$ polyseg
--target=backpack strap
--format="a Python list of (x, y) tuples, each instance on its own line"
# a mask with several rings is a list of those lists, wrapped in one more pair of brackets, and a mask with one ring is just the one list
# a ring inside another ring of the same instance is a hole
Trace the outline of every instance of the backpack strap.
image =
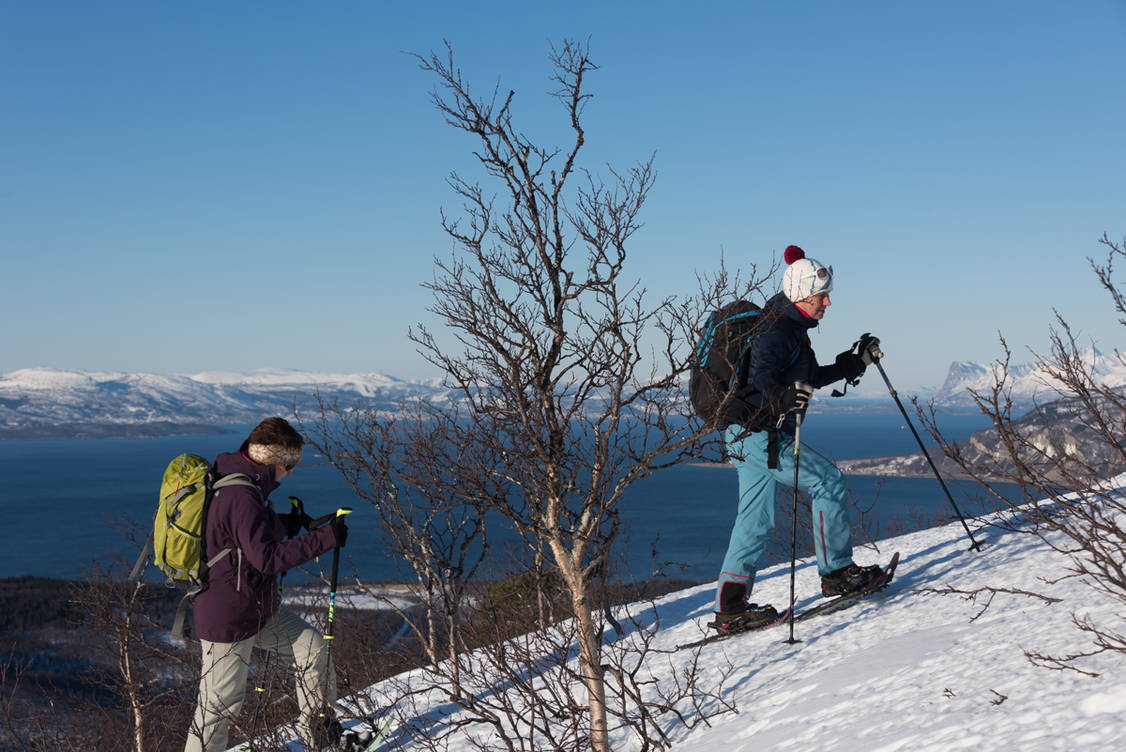
[(779, 431), (776, 425), (772, 423), (769, 427), (765, 429), (767, 432), (767, 468), (777, 470), (779, 467), (779, 454), (780, 450), (779, 443)]
[(173, 639), (180, 640), (184, 639), (185, 635), (186, 616), (193, 598), (198, 594), (200, 588), (194, 588), (184, 595), (179, 604), (171, 630), (171, 636)]
[(139, 556), (130, 574), (130, 581), (134, 583), (138, 582), (153, 544), (154, 534), (151, 530)]
[[(183, 639), (185, 635), (186, 615), (194, 599), (204, 588), (203, 582), (188, 590), (179, 602), (171, 631), (171, 636), (176, 639)], [(206, 568), (210, 568), (237, 548), (230, 546), (225, 548), (206, 562)]]
[(236, 485), (249, 486), (257, 489), (256, 485), (246, 474), (238, 473), (226, 475), (220, 478), (212, 484), (212, 488), (216, 490), (228, 486)]
[[(237, 550), (237, 546), (227, 546), (206, 561), (201, 568), (200, 583), (188, 590), (178, 605), (171, 632), (171, 636), (175, 639), (183, 639), (185, 635), (186, 617), (193, 600), (204, 588), (206, 584), (205, 576), (209, 569), (232, 552)], [(246, 474), (237, 473), (224, 476), (212, 484), (212, 490), (218, 490), (225, 487), (234, 486), (247, 486), (255, 489), (260, 498), (262, 493)]]

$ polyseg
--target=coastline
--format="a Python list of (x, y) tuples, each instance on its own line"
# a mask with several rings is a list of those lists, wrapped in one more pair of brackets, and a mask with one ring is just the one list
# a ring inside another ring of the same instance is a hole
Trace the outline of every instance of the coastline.
[[(838, 468), (847, 475), (854, 476), (927, 479), (934, 478), (934, 474), (921, 453), (834, 461)], [(971, 481), (978, 479), (962, 471), (947, 468), (940, 471), (944, 479)], [(730, 462), (716, 462), (702, 461), (689, 463), (693, 467), (720, 469), (735, 469)], [(986, 480), (1003, 482), (1004, 479), (991, 477)]]

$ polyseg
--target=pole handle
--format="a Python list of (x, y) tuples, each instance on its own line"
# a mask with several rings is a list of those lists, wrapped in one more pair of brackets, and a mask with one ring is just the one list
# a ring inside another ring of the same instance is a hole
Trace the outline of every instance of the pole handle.
[(349, 507), (340, 507), (335, 511), (322, 516), (314, 520), (310, 524), (310, 530), (315, 529), (331, 522), (337, 517), (344, 516), (353, 512), (353, 509)]

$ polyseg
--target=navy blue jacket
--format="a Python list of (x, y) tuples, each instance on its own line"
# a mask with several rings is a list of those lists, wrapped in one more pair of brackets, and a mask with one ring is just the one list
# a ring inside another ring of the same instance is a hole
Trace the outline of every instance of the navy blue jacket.
[[(844, 372), (839, 364), (819, 365), (811, 345), (809, 333), (819, 322), (808, 317), (782, 294), (778, 293), (767, 302), (761, 315), (761, 322), (751, 346), (751, 355), (744, 388), (740, 394), (741, 398), (758, 410), (757, 419), (747, 426), (752, 430), (761, 430), (775, 424), (782, 410), (781, 401), (786, 388), (795, 381), (805, 381), (817, 389), (844, 378)], [(796, 419), (790, 415), (783, 424), (782, 430), (793, 433)]]

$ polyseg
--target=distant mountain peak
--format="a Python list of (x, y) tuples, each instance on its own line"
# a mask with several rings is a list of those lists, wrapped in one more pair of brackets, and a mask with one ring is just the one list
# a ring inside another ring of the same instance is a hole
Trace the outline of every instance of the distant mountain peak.
[[(969, 361), (956, 361), (950, 364), (944, 383), (935, 395), (935, 400), (938, 405), (946, 407), (962, 407), (973, 405), (971, 390), (980, 393), (989, 393), (1001, 371), (1001, 365), (996, 362), (987, 364)], [(1061, 396), (1058, 391), (1060, 385), (1050, 376), (1042, 363), (1011, 364), (1008, 369), (1007, 386), (1015, 403), (1024, 407), (1057, 399)], [(1126, 363), (1118, 353), (1104, 355), (1094, 346), (1080, 352), (1081, 357), (1101, 384), (1114, 387), (1126, 385)]]

